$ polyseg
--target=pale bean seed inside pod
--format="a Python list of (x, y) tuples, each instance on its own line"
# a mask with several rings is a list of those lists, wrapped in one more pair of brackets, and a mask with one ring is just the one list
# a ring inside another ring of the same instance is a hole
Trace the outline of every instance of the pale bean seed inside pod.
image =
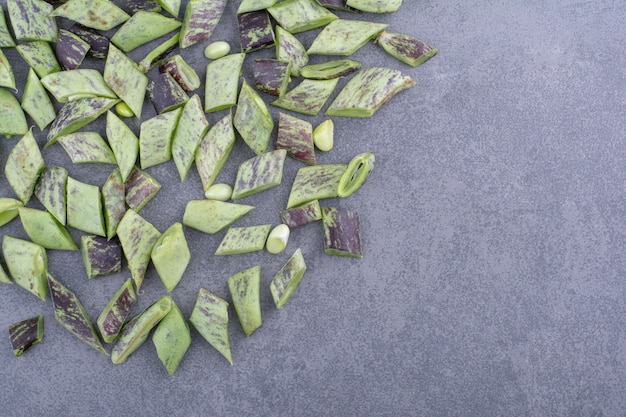
[(233, 188), (229, 184), (223, 183), (218, 183), (212, 185), (206, 190), (205, 195), (206, 198), (211, 200), (226, 201), (230, 199), (232, 195)]
[(125, 118), (133, 117), (134, 115), (133, 111), (130, 108), (125, 102), (120, 102), (115, 106), (115, 110), (118, 115)]
[(273, 254), (277, 254), (283, 252), (287, 244), (290, 235), (290, 231), (289, 227), (285, 224), (279, 224), (271, 231), (266, 242), (266, 247), (267, 251)]
[(209, 44), (205, 49), (204, 54), (207, 59), (215, 60), (225, 56), (230, 52), (230, 46), (227, 42), (223, 41), (216, 41)]

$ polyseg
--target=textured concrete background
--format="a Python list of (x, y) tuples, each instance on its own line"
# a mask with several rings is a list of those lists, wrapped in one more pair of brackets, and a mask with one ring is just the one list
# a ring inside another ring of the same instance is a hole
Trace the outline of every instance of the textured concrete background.
[[(168, 376), (149, 341), (118, 367), (67, 332), (54, 319), (50, 300), (43, 302), (16, 286), (3, 285), (0, 294), (0, 329), (29, 316), (45, 314), (45, 340), (19, 359), (13, 357), (7, 337), (0, 345), (0, 414), (15, 416), (61, 415), (378, 416), (623, 416), (626, 409), (625, 264), (625, 160), (626, 12), (621, 1), (405, 1), (399, 14), (357, 17), (389, 23), (392, 30), (416, 36), (441, 49), (437, 57), (415, 69), (393, 60), (372, 43), (353, 56), (367, 66), (380, 65), (404, 70), (418, 85), (398, 95), (370, 120), (336, 118), (336, 149), (317, 158), (320, 163), (348, 162), (357, 152), (375, 152), (377, 167), (364, 187), (348, 198), (327, 200), (323, 204), (357, 210), (361, 214), (365, 256), (361, 261), (324, 255), (319, 224), (296, 230), (284, 254), (257, 253), (217, 259), (212, 254), (223, 235), (210, 236), (185, 228), (193, 256), (186, 275), (171, 295), (188, 316), (200, 286), (228, 299), (226, 278), (249, 266), (262, 265), (263, 327), (246, 339), (231, 310), (230, 338), (234, 362), (232, 367), (192, 329), (193, 343), (175, 375)], [(186, 201), (203, 197), (195, 169), (182, 184), (172, 162), (148, 170), (164, 187), (140, 213), (161, 231), (182, 218)], [(87, 281), (79, 253), (49, 252), (50, 272), (78, 295), (93, 320), (130, 272)], [(241, 201), (258, 207), (237, 225), (277, 223), (300, 162), (288, 160), (282, 186)], [(267, 284), (296, 248), (301, 247), (309, 268), (299, 288), (283, 310), (275, 310)], [(72, 166), (62, 147), (55, 145), (42, 151), (48, 165), (66, 165), (73, 177), (101, 186), (112, 166)], [(152, 266), (143, 284), (136, 314), (166, 292)], [(238, 1), (230, 2), (213, 39), (225, 39), (238, 46), (234, 17)], [(233, 182), (237, 165), (253, 155), (240, 140), (217, 181)], [(204, 77), (203, 44), (182, 52)], [(18, 219), (0, 230), (2, 234), (26, 237)], [(272, 57), (273, 49), (250, 54), (243, 74), (251, 81), (251, 57)], [(0, 141), (2, 166), (16, 138)], [(13, 196), (5, 178), (0, 179), (0, 196)], [(307, 47), (318, 31), (298, 35)], [(18, 84), (22, 90), (26, 72), (17, 64)], [(21, 62), (15, 50), (5, 50), (7, 57)], [(212, 124), (225, 114), (208, 115)], [(101, 119), (89, 129), (104, 129)], [(320, 116), (307, 119), (316, 124), (325, 119)], [(130, 55), (142, 58), (146, 48)], [(41, 145), (45, 137), (34, 128)]]

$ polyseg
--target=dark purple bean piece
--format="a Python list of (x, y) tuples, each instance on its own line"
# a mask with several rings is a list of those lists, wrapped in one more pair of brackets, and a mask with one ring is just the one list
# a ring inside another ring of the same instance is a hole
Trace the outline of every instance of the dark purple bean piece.
[(78, 36), (84, 41), (89, 44), (90, 48), (87, 53), (87, 56), (98, 59), (106, 59), (109, 46), (109, 39), (94, 29), (83, 26), (79, 24), (75, 24), (67, 30)]
[(122, 258), (122, 249), (118, 240), (114, 239), (108, 240), (104, 237), (92, 235), (84, 235), (80, 237), (81, 249), (81, 253), (86, 270), (87, 277), (91, 279), (97, 277), (118, 272), (121, 270)]
[(264, 48), (269, 47), (275, 44), (275, 36), (272, 27), (269, 15), (265, 10), (251, 12), (237, 15), (239, 33), (241, 48), (241, 52), (248, 52)]
[(187, 94), (184, 90), (169, 73), (159, 73), (151, 80), (147, 88), (149, 97), (154, 107), (158, 114), (164, 113), (183, 105), (187, 102), (189, 98)]
[(39, 343), (43, 338), (43, 316), (39, 315), (13, 324), (9, 327), (9, 333), (11, 344), (14, 354), (18, 357), (33, 346)]
[(59, 30), (59, 36), (58, 41), (54, 47), (56, 56), (63, 70), (71, 70), (79, 68), (87, 54), (90, 48), (89, 44), (77, 35), (69, 31), (61, 29), (63, 30)]
[(289, 62), (272, 59), (256, 59), (254, 62), (254, 77), (257, 89), (264, 92), (278, 97), (285, 93), (289, 83), (290, 78), (291, 66)]

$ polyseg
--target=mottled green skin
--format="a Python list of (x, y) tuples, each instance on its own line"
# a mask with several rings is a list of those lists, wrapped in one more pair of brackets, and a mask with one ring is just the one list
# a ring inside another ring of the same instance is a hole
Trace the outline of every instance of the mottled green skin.
[(6, 0), (9, 17), (16, 39), (22, 41), (44, 41), (53, 43), (57, 42), (58, 36), (58, 32), (56, 20), (49, 15), (53, 12), (53, 6), (46, 2), (41, 0)]
[(167, 59), (160, 64), (159, 68), (159, 72), (162, 73), (168, 72), (186, 92), (191, 92), (200, 87), (201, 82), (195, 70), (184, 59), (181, 55), (177, 54)]
[(32, 242), (5, 235), (2, 244), (2, 250), (7, 266), (8, 272), (16, 284), (45, 301), (47, 296), (47, 281), (46, 277), (48, 265), (46, 250), (41, 246)]
[(324, 252), (330, 255), (362, 258), (363, 254), (362, 251), (361, 234), (359, 217), (358, 212), (344, 209), (324, 207), (322, 210), (322, 220), (324, 232)]
[(430, 46), (424, 42), (409, 35), (394, 33), (383, 31), (377, 38), (376, 42), (388, 53), (397, 59), (414, 67), (421, 65), (432, 57), (437, 54), (438, 49)]
[(34, 70), (30, 67), (23, 94), (21, 106), (24, 110), (36, 123), (41, 131), (54, 120), (56, 116), (56, 112), (52, 103), (44, 87), (40, 81)]
[(19, 215), (18, 208), (22, 207), (23, 203), (16, 199), (5, 197), (0, 197), (0, 227), (8, 223), (13, 219)]
[(272, 16), (278, 23), (282, 27), (291, 33), (297, 33), (313, 29), (324, 26), (337, 19), (337, 16), (325, 8), (321, 6), (314, 0), (286, 0), (267, 9)]
[(182, 107), (177, 109), (160, 114), (142, 122), (140, 127), (139, 142), (139, 155), (141, 168), (145, 169), (171, 160), (171, 146), (172, 138), (182, 111)]
[(107, 31), (121, 24), (130, 18), (128, 14), (108, 0), (70, 0), (55, 9), (51, 16), (57, 16), (67, 18), (83, 25), (84, 26), (98, 30)]
[(59, 37), (58, 41), (54, 46), (55, 53), (62, 69), (66, 71), (78, 69), (87, 55), (90, 48), (89, 44), (77, 35), (62, 28), (59, 32)]
[(6, 87), (11, 89), (16, 90), (16, 86), (15, 79), (12, 67), (6, 56), (0, 48), (0, 87)]
[(0, 134), (8, 138), (14, 136), (19, 136), (26, 135), (28, 131), (28, 126), (24, 112), (15, 96), (8, 90), (0, 88)]
[(273, 151), (253, 157), (245, 161), (239, 166), (231, 197), (233, 200), (246, 197), (269, 189), (280, 185), (282, 180), (284, 161), (288, 151), (282, 149), (278, 149)]
[(280, 309), (286, 304), (299, 285), (303, 276), (306, 271), (306, 265), (300, 248), (298, 248), (286, 263), (273, 278), (270, 284), (270, 290), (274, 302), (277, 308)]
[(340, 78), (325, 80), (319, 80), (303, 79), (301, 83), (285, 94), (277, 99), (272, 104), (278, 107), (304, 114), (313, 116), (319, 113), (333, 92)]
[(13, 352), (16, 357), (20, 356), (32, 347), (42, 341), (44, 334), (44, 315), (39, 315), (34, 317), (20, 321), (9, 326), (9, 336)]
[(22, 207), (18, 209), (21, 222), (25, 230), (31, 241), (47, 249), (62, 250), (79, 250), (69, 231), (54, 218), (49, 212), (32, 208)]
[(258, 155), (265, 153), (269, 144), (269, 140), (274, 127), (274, 123), (271, 115), (264, 101), (258, 94), (244, 79), (239, 96), (236, 112), (233, 120), (233, 124), (248, 146)]
[(356, 155), (350, 162), (346, 171), (341, 178), (338, 187), (338, 197), (346, 197), (350, 195), (360, 188), (370, 175), (374, 168), (375, 162), (375, 154), (368, 152)]
[(68, 176), (67, 183), (67, 225), (82, 231), (100, 236), (106, 236), (105, 224), (103, 214), (101, 194), (98, 186), (84, 183)]
[(242, 0), (237, 10), (237, 14), (240, 14), (265, 9), (274, 5), (278, 0)]
[(387, 13), (396, 12), (402, 4), (402, 0), (347, 0), (346, 5), (360, 11), (374, 13)]
[(121, 271), (122, 259), (122, 249), (118, 239), (108, 240), (104, 237), (89, 235), (84, 235), (80, 237), (81, 255), (85, 266), (86, 274), (89, 279), (111, 274)]
[(10, 32), (9, 32), (4, 13), (4, 9), (0, 7), (0, 48), (4, 48), (13, 47), (16, 45), (14, 40)]
[(230, 276), (227, 282), (232, 301), (240, 323), (245, 334), (249, 336), (262, 325), (262, 318), (260, 302), (260, 288), (261, 266), (254, 266)]
[(182, 224), (177, 222), (168, 228), (160, 237), (153, 246), (151, 253), (151, 259), (167, 291), (170, 292), (178, 285), (186, 269), (191, 257), (190, 252), (183, 229)]
[(388, 68), (376, 67), (372, 67), (361, 70), (353, 77), (350, 80), (340, 92), (331, 104), (326, 111), (326, 115), (331, 116), (360, 117), (370, 117), (381, 107), (399, 92), (412, 87), (415, 83), (411, 77), (397, 70)]
[(179, 46), (180, 32), (176, 32), (176, 33), (151, 50), (143, 59), (138, 62), (138, 67), (141, 72), (145, 73), (147, 72), (161, 63), (163, 59)]
[(186, 48), (197, 43), (208, 40), (212, 34), (220, 20), (228, 0), (190, 0), (187, 4), (184, 19), (181, 28), (181, 34), (179, 43), (181, 48)]
[(97, 320), (97, 325), (103, 339), (106, 343), (110, 343), (114, 341), (136, 302), (137, 298), (133, 286), (132, 281), (129, 277), (109, 301), (100, 314)]
[(73, 163), (79, 164), (92, 163), (96, 163), (117, 164), (116, 158), (106, 141), (96, 132), (80, 131), (61, 136), (57, 140), (66, 151)]
[(234, 106), (237, 102), (239, 81), (245, 56), (244, 52), (225, 56), (212, 62), (207, 65), (206, 73), (205, 92), (205, 103), (204, 110), (208, 113), (228, 108)]
[(293, 183), (288, 200), (287, 209), (292, 208), (314, 200), (337, 197), (337, 189), (340, 180), (347, 167), (347, 164), (320, 164), (322, 165), (309, 166), (299, 169)]
[(157, 0), (158, 4), (167, 12), (174, 17), (178, 17), (179, 12), (181, 3), (181, 0)]
[(15, 47), (20, 55), (28, 65), (28, 66), (34, 70), (40, 79), (51, 73), (61, 71), (61, 67), (58, 61), (50, 43), (43, 41), (35, 41), (31, 42), (21, 43)]
[(232, 364), (232, 358), (228, 336), (228, 303), (224, 300), (201, 287), (199, 291), (191, 316), (189, 320), (206, 341), (220, 353)]
[(6, 179), (16, 195), (24, 204), (28, 203), (32, 195), (40, 174), (44, 167), (44, 161), (36, 141), (30, 129), (15, 145), (8, 156), (4, 171)]
[(290, 79), (291, 68), (291, 63), (287, 61), (281, 61), (274, 59), (256, 59), (254, 62), (254, 77), (257, 90), (279, 97), (284, 94), (288, 86)]
[(47, 274), (47, 280), (54, 309), (55, 318), (65, 328), (78, 338), (93, 348), (106, 355), (108, 355), (87, 313), (79, 300), (74, 293), (63, 285), (49, 274)]
[(160, 232), (150, 223), (144, 219), (132, 209), (128, 209), (126, 213), (118, 225), (117, 232), (123, 251), (136, 286), (137, 290), (141, 287), (151, 256), (152, 248), (160, 236)]
[(275, 29), (276, 45), (276, 60), (291, 62), (290, 74), (295, 77), (299, 76), (301, 68), (307, 65), (309, 58), (306, 49), (298, 39), (286, 30), (277, 25)]
[(343, 55), (347, 56), (351, 55), (363, 46), (381, 32), (389, 26), (386, 24), (356, 20), (341, 19), (337, 19), (324, 28), (317, 36), (308, 50), (308, 54), (335, 55)]
[(58, 137), (75, 132), (92, 122), (118, 103), (119, 99), (113, 99), (102, 97), (92, 97), (79, 99), (66, 103), (59, 111), (56, 118), (50, 127), (48, 133), (46, 147), (56, 142)]
[(170, 375), (174, 374), (188, 349), (191, 343), (191, 336), (189, 327), (186, 320), (181, 311), (173, 301), (172, 306), (169, 312), (160, 322), (153, 333), (152, 340), (157, 352), (159, 358)]
[(237, 15), (240, 43), (242, 52), (247, 53), (269, 47), (275, 44), (275, 37), (269, 15), (265, 10), (260, 10)]
[(188, 102), (189, 97), (185, 91), (172, 76), (171, 74), (166, 72), (154, 76), (150, 81), (147, 88), (148, 95), (154, 107), (158, 114), (162, 114), (182, 107)]
[(134, 167), (125, 183), (125, 200), (129, 207), (137, 212), (143, 208), (156, 194), (160, 190), (161, 186), (159, 182), (152, 176), (145, 171), (141, 170), (136, 167)]
[(70, 98), (79, 96), (82, 97), (106, 97), (112, 99), (117, 99), (116, 94), (106, 84), (100, 71), (93, 69), (76, 69), (57, 72), (47, 75), (41, 79), (41, 83), (54, 97), (59, 103), (67, 103)]
[(233, 227), (229, 228), (216, 250), (215, 255), (230, 255), (241, 254), (259, 251), (264, 248), (267, 238), (271, 228), (271, 224), (252, 226), (242, 227)]
[(88, 28), (76, 23), (69, 28), (68, 30), (78, 36), (89, 44), (90, 48), (88, 52), (88, 56), (97, 59), (106, 59), (110, 42), (109, 39), (94, 29)]
[(276, 145), (276, 149), (285, 149), (290, 157), (301, 161), (309, 165), (315, 165), (316, 161), (315, 152), (312, 135), (313, 128), (310, 122), (298, 118), (284, 113), (279, 113), (279, 124)]
[(232, 124), (232, 117), (230, 113), (216, 123), (207, 133), (198, 147), (195, 154), (195, 164), (203, 185), (203, 190), (206, 192), (212, 184), (228, 158), (234, 146), (236, 138), (234, 128)]
[(361, 68), (361, 63), (354, 60), (342, 59), (340, 60), (333, 60), (318, 64), (309, 65), (302, 68), (301, 73), (304, 78), (317, 79), (330, 79), (345, 76), (357, 71), (357, 70)]
[(46, 167), (42, 172), (38, 182), (36, 186), (34, 194), (41, 203), (56, 219), (62, 225), (66, 225), (66, 208), (67, 204), (66, 195), (66, 187), (68, 175), (68, 171), (62, 167)]
[(136, 163), (139, 152), (139, 140), (129, 126), (120, 118), (111, 111), (107, 111), (106, 122), (106, 135), (120, 170), (123, 182), (127, 180)]
[(192, 200), (187, 203), (183, 218), (184, 225), (209, 234), (213, 234), (219, 232), (250, 211), (255, 208), (252, 206), (232, 203), (215, 200)]
[(181, 179), (184, 180), (194, 160), (196, 150), (208, 130), (209, 124), (204, 113), (201, 100), (197, 94), (194, 94), (188, 101), (183, 108), (172, 142), (172, 156)]
[(292, 229), (314, 221), (321, 220), (321, 209), (318, 200), (314, 200), (300, 206), (281, 211), (280, 215), (282, 222)]
[(142, 110), (147, 86), (149, 81), (146, 75), (138, 69), (136, 64), (115, 46), (110, 45), (104, 69), (104, 79), (107, 84), (117, 95), (121, 99), (129, 106), (137, 118), (141, 117)]
[(117, 226), (126, 212), (124, 183), (119, 168), (115, 168), (111, 173), (105, 182), (102, 187), (103, 211), (106, 227), (106, 235), (109, 240), (116, 235)]
[(170, 312), (174, 302), (170, 296), (163, 296), (153, 304), (145, 309), (145, 310), (131, 319), (122, 327), (111, 353), (111, 359), (114, 364), (119, 364), (124, 362), (128, 357), (131, 354), (143, 344), (147, 339), (151, 330)]
[(138, 47), (152, 41), (173, 31), (180, 27), (182, 23), (172, 18), (169, 18), (158, 13), (141, 10), (132, 15), (116, 32), (111, 38), (110, 41), (123, 51), (128, 53)]

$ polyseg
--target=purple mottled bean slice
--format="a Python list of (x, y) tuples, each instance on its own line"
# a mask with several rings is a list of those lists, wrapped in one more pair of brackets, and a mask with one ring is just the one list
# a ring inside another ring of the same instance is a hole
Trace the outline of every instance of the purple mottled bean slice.
[(185, 48), (197, 43), (209, 40), (221, 18), (227, 2), (226, 0), (190, 0), (187, 4), (183, 23), (181, 28), (180, 47)]
[(260, 10), (237, 15), (238, 26), (241, 51), (245, 53), (269, 47), (275, 44), (275, 35), (271, 23), (269, 15), (266, 10)]
[(376, 43), (382, 47), (385, 51), (395, 58), (411, 66), (416, 67), (422, 64), (437, 54), (438, 49), (433, 47), (418, 39), (409, 35), (384, 31), (376, 38)]
[(303, 276), (307, 268), (300, 247), (294, 253), (273, 278), (270, 284), (270, 289), (274, 303), (278, 309), (281, 309), (291, 297), (299, 285)]
[(208, 129), (209, 125), (203, 110), (202, 102), (198, 95), (194, 94), (187, 102), (183, 108), (172, 142), (172, 156), (181, 179), (184, 180), (194, 160), (196, 151)]
[(337, 19), (326, 26), (317, 36), (307, 51), (309, 55), (315, 54), (328, 55), (343, 55), (348, 56), (354, 53), (381, 32), (389, 26), (387, 24), (348, 19)]
[(92, 132), (80, 131), (59, 137), (57, 140), (66, 151), (73, 163), (77, 164), (96, 163), (116, 164), (116, 159), (110, 147), (98, 132)]
[(258, 90), (279, 97), (284, 94), (288, 86), (290, 79), (291, 68), (291, 63), (287, 61), (281, 61), (274, 59), (269, 59), (261, 58), (255, 60), (253, 67), (255, 83)]
[(63, 70), (74, 70), (80, 67), (90, 48), (89, 44), (77, 35), (67, 30), (61, 29), (59, 32), (59, 38), (54, 47), (55, 54)]
[(106, 343), (110, 343), (114, 341), (136, 302), (137, 298), (131, 279), (129, 278), (124, 283), (116, 292), (101, 312), (97, 320), (97, 326), (103, 339)]
[(125, 200), (129, 207), (138, 212), (154, 197), (161, 187), (160, 183), (152, 176), (145, 171), (141, 170), (136, 167), (134, 167), (125, 183)]
[(298, 85), (271, 103), (275, 106), (288, 110), (308, 115), (316, 116), (324, 106), (332, 94), (340, 78), (333, 78), (335, 79), (321, 80), (303, 79)]
[(341, 178), (347, 167), (347, 164), (318, 164), (320, 165), (308, 166), (299, 169), (294, 180), (289, 196), (287, 205), (287, 209), (301, 205), (310, 201), (319, 199), (337, 197), (338, 187)]
[(234, 200), (249, 196), (269, 189), (278, 186), (282, 181), (284, 161), (288, 151), (282, 149), (278, 149), (251, 158), (245, 161), (239, 166), (231, 198)]
[(300, 76), (300, 69), (308, 63), (309, 58), (306, 49), (296, 37), (288, 31), (277, 25), (275, 29), (276, 59), (283, 61), (290, 62), (291, 66), (290, 70), (292, 76)]
[(124, 182), (119, 168), (115, 168), (111, 173), (105, 182), (102, 187), (103, 212), (106, 228), (106, 235), (108, 239), (113, 238), (116, 234), (117, 227), (126, 211)]
[(56, 20), (50, 15), (53, 11), (53, 6), (46, 2), (41, 0), (6, 0), (9, 17), (16, 39), (22, 41), (43, 41), (53, 43), (57, 42), (58, 30)]
[(68, 175), (68, 171), (62, 167), (45, 167), (40, 176), (34, 193), (39, 201), (62, 225), (66, 225), (66, 187)]
[(269, 144), (269, 140), (274, 127), (274, 124), (272, 116), (263, 100), (259, 95), (244, 79), (238, 99), (237, 108), (233, 120), (233, 124), (248, 146), (258, 155), (265, 153)]
[(324, 252), (330, 255), (360, 258), (363, 257), (362, 248), (360, 222), (358, 212), (340, 208), (322, 207), (322, 220), (324, 232)]
[(312, 134), (313, 129), (311, 123), (293, 116), (281, 112), (279, 115), (279, 123), (276, 144), (276, 149), (285, 149), (290, 157), (301, 161), (309, 165), (316, 165), (316, 160)]
[(267, 9), (280, 26), (292, 33), (297, 33), (306, 31), (324, 26), (337, 19), (337, 16), (322, 6), (314, 0), (285, 0)]
[(150, 100), (158, 114), (162, 114), (176, 109), (185, 105), (185, 104), (190, 98), (180, 85), (169, 72), (156, 74), (151, 80), (148, 85), (147, 90)]
[(121, 271), (122, 259), (122, 249), (118, 239), (113, 239), (109, 240), (104, 237), (92, 235), (83, 235), (80, 239), (80, 249), (87, 276), (89, 279), (111, 274)]
[(63, 17), (83, 25), (84, 26), (98, 30), (107, 31), (121, 24), (130, 18), (128, 14), (109, 0), (68, 0), (55, 9), (49, 16)]
[(14, 146), (8, 156), (5, 167), (4, 173), (7, 180), (16, 195), (24, 204), (28, 203), (33, 193), (40, 174), (44, 167), (44, 161), (40, 150), (36, 140), (30, 129)]
[(228, 302), (214, 294), (203, 288), (200, 288), (194, 307), (190, 316), (189, 320), (196, 329), (208, 343), (212, 346), (232, 365), (232, 357), (228, 335), (228, 324), (229, 320), (228, 313)]
[(137, 118), (141, 118), (142, 109), (147, 86), (149, 81), (146, 75), (138, 69), (137, 65), (121, 51), (111, 43), (106, 61), (103, 75), (104, 79), (108, 85), (117, 95), (121, 99), (129, 106)]
[(42, 341), (44, 334), (44, 318), (42, 314), (34, 317), (20, 321), (9, 326), (9, 335), (12, 349), (15, 356), (18, 357), (22, 355), (32, 347)]
[(282, 222), (292, 229), (321, 219), (322, 217), (320, 205), (318, 200), (314, 200), (302, 205), (281, 211), (280, 215)]
[(346, 5), (360, 11), (372, 13), (387, 13), (396, 12), (402, 4), (402, 0), (347, 0)]
[(212, 126), (202, 140), (195, 153), (195, 164), (203, 185), (203, 189), (205, 192), (209, 189), (228, 158), (234, 146), (236, 138), (234, 128), (232, 124), (232, 117), (230, 113)]
[(98, 59), (106, 59), (110, 42), (108, 38), (95, 29), (89, 28), (79, 24), (75, 24), (68, 29), (68, 30), (78, 36), (90, 46), (87, 55), (90, 57)]

